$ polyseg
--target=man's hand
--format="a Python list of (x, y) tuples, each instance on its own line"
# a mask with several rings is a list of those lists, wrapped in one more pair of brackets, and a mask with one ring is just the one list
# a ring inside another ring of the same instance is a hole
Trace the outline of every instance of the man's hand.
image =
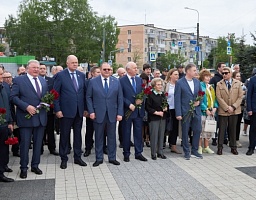
[(10, 129), (13, 133), (14, 128), (12, 124), (10, 124), (8, 125), (8, 129)]
[(234, 112), (234, 111), (233, 107), (229, 106), (228, 109), (228, 111), (230, 114)]
[(84, 111), (83, 116), (85, 117), (89, 117), (90, 116), (88, 112), (89, 111)]
[(132, 104), (130, 104), (129, 108), (132, 112), (133, 111), (135, 110), (135, 106)]
[(96, 117), (95, 113), (91, 113), (90, 115), (90, 119), (94, 120)]
[(180, 121), (181, 119), (182, 121), (182, 116), (177, 116), (176, 119)]
[(122, 116), (121, 115), (117, 115), (117, 116), (116, 120), (119, 121), (123, 120), (122, 119)]
[(254, 113), (251, 111), (249, 111), (248, 114), (250, 116)]
[(64, 117), (62, 113), (62, 111), (58, 111), (56, 114), (57, 118), (63, 118)]
[(195, 102), (194, 103), (195, 108), (196, 107), (199, 106), (200, 102), (201, 101), (197, 101)]
[(136, 99), (135, 104), (137, 105), (141, 105), (143, 101), (139, 99)]
[(36, 108), (34, 106), (30, 105), (26, 108), (26, 109), (28, 113), (32, 116), (37, 113)]
[(167, 111), (167, 107), (166, 106), (163, 110), (163, 112), (166, 112)]

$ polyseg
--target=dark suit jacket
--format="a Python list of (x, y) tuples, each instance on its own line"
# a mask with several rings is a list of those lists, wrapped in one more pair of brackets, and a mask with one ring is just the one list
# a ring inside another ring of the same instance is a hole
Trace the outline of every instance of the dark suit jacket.
[(117, 122), (116, 121), (117, 114), (118, 115), (123, 116), (123, 98), (122, 89), (118, 79), (111, 77), (109, 77), (109, 89), (107, 95), (106, 93), (103, 86), (101, 76), (99, 76), (89, 81), (88, 89), (86, 95), (87, 104), (89, 113), (95, 113), (96, 117), (95, 121), (98, 123), (102, 123), (104, 119), (105, 115), (106, 111), (107, 112), (108, 118), (111, 123)]
[[(189, 104), (191, 100), (194, 101), (198, 95), (198, 91), (202, 91), (200, 83), (200, 81), (194, 78), (193, 77), (194, 85), (194, 95), (192, 92), (189, 86), (185, 77), (184, 77), (180, 79), (179, 79), (175, 85), (175, 91), (174, 95), (175, 109), (176, 116), (183, 116), (190, 110), (190, 106)], [(198, 105), (195, 109), (196, 116), (197, 115), (201, 115), (201, 107), (199, 106)]]
[(247, 93), (247, 102), (246, 100), (247, 108), (248, 113), (249, 111), (253, 111), (254, 114), (256, 111), (256, 76), (254, 76), (250, 78), (250, 80)]
[(30, 105), (36, 107), (40, 104), (41, 100), (42, 97), (46, 94), (47, 90), (47, 84), (44, 78), (40, 77), (41, 76), (38, 77), (40, 82), (42, 86), (42, 91), (41, 98), (39, 98), (36, 92), (27, 75), (17, 77), (13, 80), (13, 84), (10, 98), (13, 103), (17, 106), (16, 109), (16, 113), (17, 125), (20, 127), (31, 127), (46, 126), (47, 122), (47, 114), (45, 109), (40, 109), (40, 112), (29, 119), (24, 118), (28, 113), (25, 109)]
[(83, 113), (85, 109), (85, 103), (86, 105), (85, 98), (85, 76), (82, 72), (78, 71), (76, 71), (77, 75), (78, 86), (79, 88), (77, 92), (75, 89), (72, 80), (69, 73), (68, 69), (66, 69), (56, 74), (56, 76), (54, 80), (54, 84), (53, 88), (59, 93), (59, 97), (58, 99), (54, 101), (54, 109), (55, 113), (59, 111), (62, 111), (64, 117), (69, 118), (74, 118), (76, 115), (78, 110), (79, 117), (83, 117)]
[[(136, 84), (136, 93), (135, 93), (128, 77), (126, 75), (121, 78), (120, 77), (120, 81), (123, 93), (124, 103), (124, 113), (125, 113), (129, 110), (129, 106), (130, 104), (134, 104), (135, 106), (135, 96), (140, 93), (142, 92), (142, 79), (136, 76), (135, 78)], [(140, 117), (144, 117), (145, 113), (144, 104), (143, 102), (141, 109), (136, 108), (134, 112), (133, 111), (130, 117), (131, 119), (139, 116)]]
[[(49, 92), (53, 89), (54, 79), (50, 77), (44, 76), (46, 77), (44, 77), (47, 83), (48, 88), (48, 92)], [(49, 115), (53, 115), (53, 108), (50, 108), (50, 109), (47, 114)]]

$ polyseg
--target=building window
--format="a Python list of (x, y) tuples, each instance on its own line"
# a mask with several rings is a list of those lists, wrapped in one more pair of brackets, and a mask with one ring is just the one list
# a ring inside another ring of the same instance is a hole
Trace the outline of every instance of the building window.
[(148, 41), (147, 40), (146, 38), (145, 41), (146, 45)]
[(147, 48), (145, 48), (145, 52), (147, 52)]
[(128, 62), (131, 62), (131, 57), (128, 57)]
[(132, 34), (131, 33), (131, 30), (128, 30), (128, 35)]
[(131, 44), (131, 39), (128, 39), (128, 44)]

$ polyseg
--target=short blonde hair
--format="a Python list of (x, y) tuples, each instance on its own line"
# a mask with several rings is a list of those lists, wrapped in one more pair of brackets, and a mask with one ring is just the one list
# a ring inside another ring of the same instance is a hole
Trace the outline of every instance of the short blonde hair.
[(154, 78), (151, 82), (151, 86), (154, 88), (155, 87), (157, 82), (161, 82), (163, 86), (163, 80), (160, 78)]
[(233, 73), (232, 72), (231, 68), (227, 67), (224, 67), (222, 71), (229, 71), (229, 73)]

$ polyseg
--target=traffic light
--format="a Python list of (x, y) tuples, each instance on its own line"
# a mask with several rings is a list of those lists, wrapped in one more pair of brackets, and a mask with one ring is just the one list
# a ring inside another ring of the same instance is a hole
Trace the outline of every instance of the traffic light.
[(104, 59), (104, 51), (102, 51), (104, 50), (100, 51), (100, 63), (102, 63)]

